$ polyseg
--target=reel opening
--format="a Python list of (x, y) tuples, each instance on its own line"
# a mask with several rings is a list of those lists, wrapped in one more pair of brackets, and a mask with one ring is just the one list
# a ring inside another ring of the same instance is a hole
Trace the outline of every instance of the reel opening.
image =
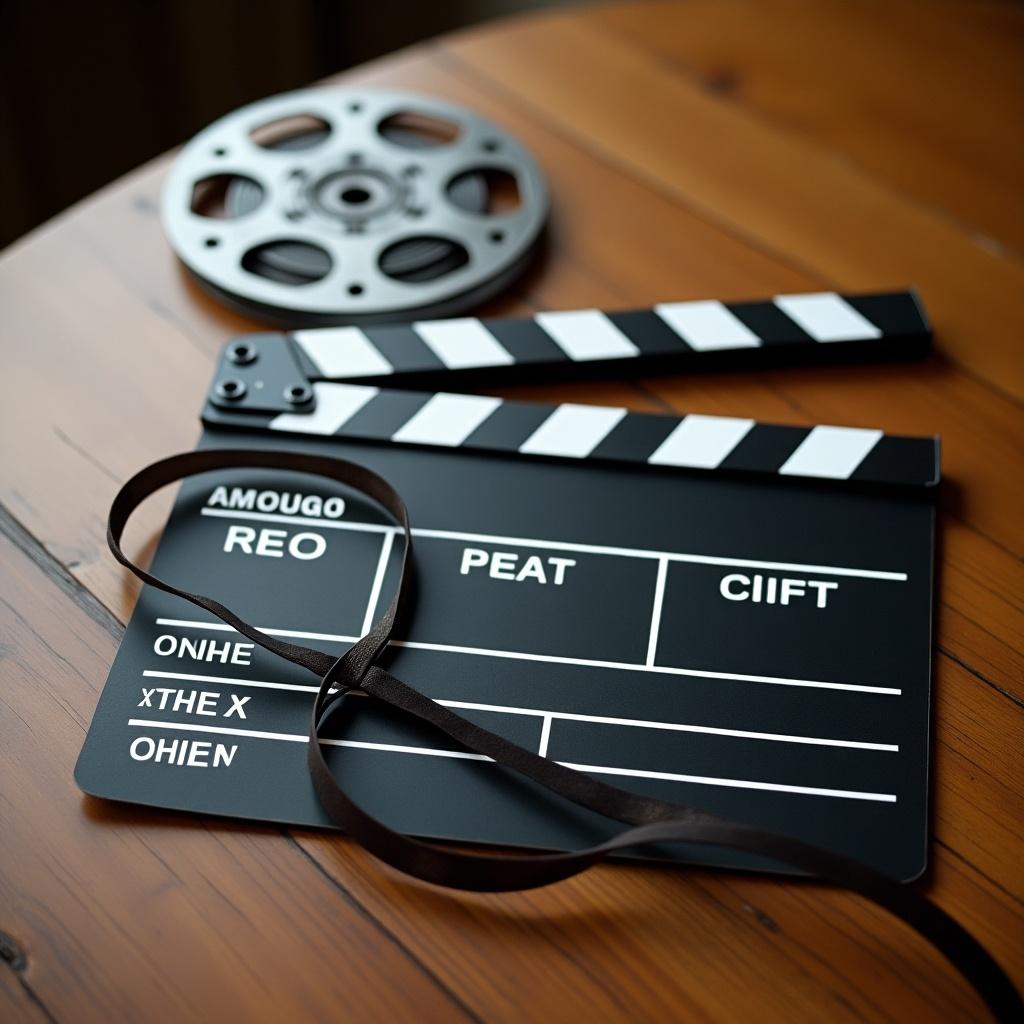
[(456, 122), (410, 110), (406, 110), (388, 116), (378, 124), (377, 130), (381, 137), (393, 144), (412, 149), (429, 148), (453, 144), (460, 134), (460, 126)]
[(190, 209), (193, 214), (210, 219), (231, 220), (251, 212), (258, 208), (263, 199), (263, 188), (253, 179), (239, 174), (225, 173), (205, 177), (193, 185), (190, 201)]
[(446, 185), (446, 197), (457, 207), (467, 212), (488, 215), (501, 215), (514, 213), (522, 207), (523, 201), (517, 177), (506, 170), (494, 167), (475, 167), (459, 173)]
[(242, 267), (253, 275), (279, 283), (294, 286), (309, 285), (321, 280), (331, 272), (333, 262), (327, 250), (309, 242), (289, 239), (280, 239), (256, 245), (245, 252), (241, 261)]
[(456, 240), (434, 236), (420, 235), (401, 240), (386, 248), (381, 254), (378, 263), (381, 272), (393, 280), (412, 283), (436, 281), (466, 265), (469, 261), (469, 251)]
[(331, 134), (331, 126), (323, 119), (310, 114), (296, 114), (272, 120), (256, 127), (249, 132), (249, 138), (256, 145), (266, 149), (286, 149), (290, 151), (301, 151), (313, 148), (324, 142)]

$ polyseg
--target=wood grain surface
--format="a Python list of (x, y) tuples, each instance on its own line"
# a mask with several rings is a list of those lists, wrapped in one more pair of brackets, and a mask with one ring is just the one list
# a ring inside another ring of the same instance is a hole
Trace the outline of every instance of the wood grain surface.
[[(168, 156), (134, 172), (22, 240), (0, 258), (2, 361), (0, 519), (0, 1021), (325, 1020), (648, 1021), (983, 1020), (981, 1004), (937, 954), (880, 910), (816, 884), (706, 871), (610, 865), (548, 890), (512, 895), (452, 895), (399, 877), (338, 836), (144, 810), (82, 797), (72, 780), (72, 767), (137, 589), (105, 552), (103, 519), (118, 482), (150, 460), (192, 446), (215, 354), (225, 338), (258, 326), (208, 300), (184, 277), (163, 237), (155, 211)], [(522, 387), (505, 394), (804, 423), (829, 422), (943, 436), (943, 471), (934, 707), (932, 868), (921, 885), (987, 945), (1019, 984), (1024, 986), (1024, 412), (1024, 205), (1023, 201), (1024, 9), (1014, 3), (693, 0), (585, 8), (497, 23), (427, 44), (339, 77), (348, 82), (419, 89), (471, 105), (516, 132), (540, 159), (553, 185), (552, 249), (544, 263), (488, 314), (583, 306), (612, 308), (694, 298), (746, 299), (789, 290), (918, 287), (935, 324), (938, 354), (922, 365), (815, 369)], [(132, 539), (138, 551), (154, 545), (169, 499), (145, 507)]]

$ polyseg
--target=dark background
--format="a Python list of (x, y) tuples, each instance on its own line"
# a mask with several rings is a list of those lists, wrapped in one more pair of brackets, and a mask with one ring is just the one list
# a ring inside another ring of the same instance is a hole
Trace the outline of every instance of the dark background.
[(559, 0), (193, 0), (109, 0), (99, 3), (50, 2), (43, 0), (0, 0), (0, 248), (51, 216), (147, 160), (180, 143), (220, 115), (257, 98), (300, 86), (438, 33), (516, 11), (555, 5)]

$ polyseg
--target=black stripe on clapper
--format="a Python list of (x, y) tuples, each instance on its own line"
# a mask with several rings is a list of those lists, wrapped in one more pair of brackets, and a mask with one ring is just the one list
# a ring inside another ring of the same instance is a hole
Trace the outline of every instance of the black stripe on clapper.
[(720, 464), (719, 469), (746, 471), (777, 472), (810, 432), (810, 428), (803, 427), (756, 423)]
[(915, 291), (882, 294), (843, 296), (844, 300), (859, 313), (881, 330), (884, 338), (919, 337), (924, 350), (930, 332), (930, 328)]
[(849, 479), (882, 483), (904, 484), (909, 483), (932, 485), (939, 481), (939, 445), (937, 439), (884, 435), (853, 472)]
[(362, 332), (394, 368), (396, 375), (409, 372), (432, 372), (445, 370), (444, 364), (410, 326), (401, 326), (363, 327)]
[(505, 451), (516, 451), (552, 413), (556, 407), (548, 404), (510, 401), (505, 401), (472, 432), (463, 443), (463, 447)]
[(533, 319), (491, 319), (482, 321), (482, 325), (510, 353), (516, 364), (547, 363), (567, 362), (568, 356)]
[(763, 346), (802, 344), (814, 345), (818, 343), (805, 331), (772, 302), (727, 303), (727, 309), (756, 335), (760, 338)]
[(379, 440), (389, 440), (434, 394), (430, 392), (422, 392), (382, 390), (341, 425), (337, 433), (342, 436), (348, 436)]
[(624, 333), (643, 355), (661, 355), (690, 353), (694, 350), (680, 335), (670, 328), (660, 316), (652, 309), (610, 313), (606, 314), (609, 320)]
[(620, 461), (645, 462), (681, 421), (680, 417), (631, 413), (627, 413), (591, 453), (591, 457)]

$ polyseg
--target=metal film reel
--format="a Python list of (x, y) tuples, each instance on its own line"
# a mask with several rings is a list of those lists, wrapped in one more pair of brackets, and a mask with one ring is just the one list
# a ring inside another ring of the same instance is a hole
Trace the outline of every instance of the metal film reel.
[(176, 254), (201, 283), (225, 302), (259, 318), (287, 326), (371, 322), (458, 315), (499, 292), (527, 267), (539, 244), (549, 205), (544, 178), (529, 152), (506, 132), (462, 107), (415, 94), (365, 89), (328, 88), (297, 91), (252, 104), (220, 119), (189, 142), (171, 168), (162, 196), (162, 221)]

